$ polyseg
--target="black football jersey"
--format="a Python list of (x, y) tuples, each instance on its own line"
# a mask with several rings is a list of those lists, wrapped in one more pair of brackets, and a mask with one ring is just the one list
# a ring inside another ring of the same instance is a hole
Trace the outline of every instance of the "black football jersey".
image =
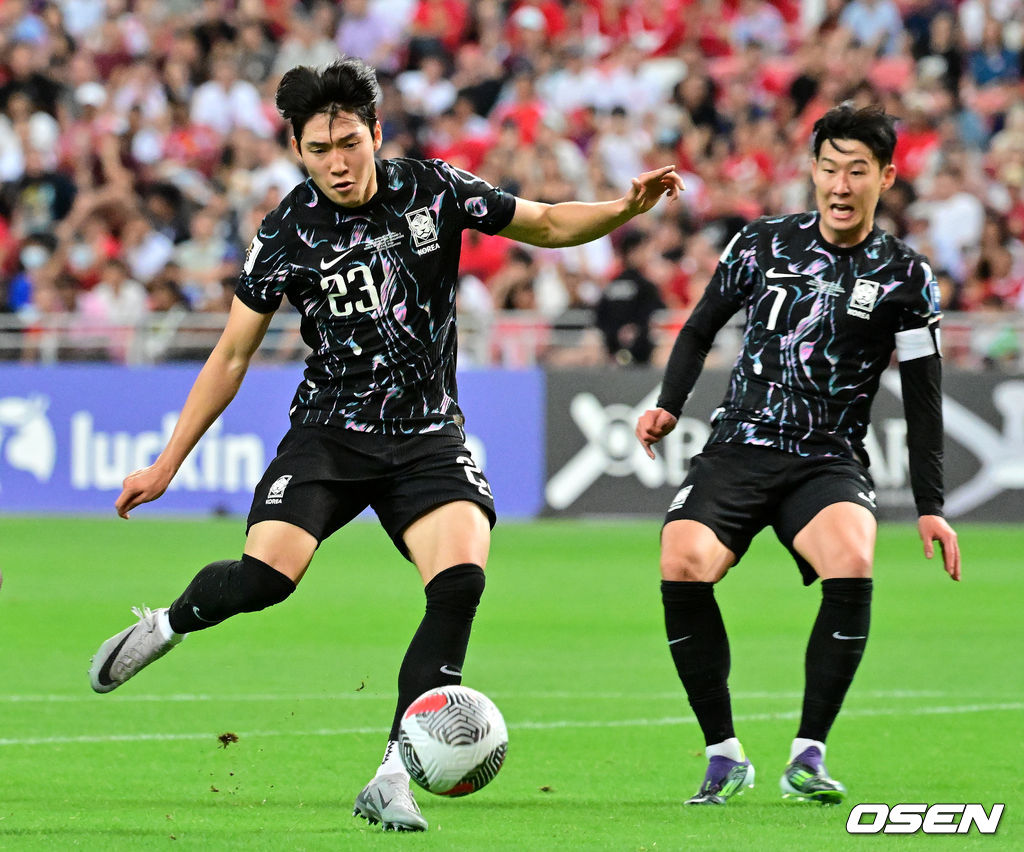
[(264, 219), (248, 251), (236, 290), (237, 298), (254, 310), (265, 313), (276, 311), (285, 295), (301, 314), (301, 335), (312, 351), (290, 410), (293, 424), (325, 424), (389, 434), (427, 433), (464, 422), (457, 402), (455, 301), (462, 232), (469, 227), (493, 235), (510, 224), (515, 210), (515, 198), (471, 174), (439, 160), (390, 159), (376, 162), (378, 192), (363, 206), (345, 209), (326, 198), (311, 179), (299, 185)]
[(732, 371), (728, 391), (714, 418), (710, 442), (737, 442), (768, 446), (796, 454), (854, 456), (867, 462), (863, 441), (880, 378), (895, 353), (901, 362), (938, 354), (939, 288), (925, 258), (877, 227), (860, 245), (844, 249), (824, 241), (818, 229), (818, 212), (804, 214), (760, 219), (743, 228), (726, 248), (705, 293), (689, 321), (712, 335), (739, 309), (745, 312), (743, 344)]

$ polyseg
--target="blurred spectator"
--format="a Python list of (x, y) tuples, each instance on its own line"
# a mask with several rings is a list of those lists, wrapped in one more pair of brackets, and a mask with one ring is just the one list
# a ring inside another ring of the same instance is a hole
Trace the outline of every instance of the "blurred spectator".
[(472, 106), (473, 112), (481, 117), (489, 114), (501, 91), (504, 73), (501, 65), (495, 56), (484, 51), (476, 44), (470, 43), (462, 46), (455, 57), (455, 68), (451, 78), (459, 93), (459, 98), (467, 100)]
[(537, 266), (531, 253), (523, 246), (515, 245), (510, 248), (502, 265), (492, 276), (489, 283), (496, 310), (531, 311), (537, 308), (534, 281), (537, 275)]
[(646, 275), (644, 269), (649, 259), (650, 245), (647, 235), (637, 231), (630, 231), (623, 237), (620, 247), (622, 269), (605, 287), (597, 304), (595, 314), (596, 324), (603, 336), (607, 352), (615, 362), (623, 365), (649, 363), (654, 347), (651, 337), (651, 320), (654, 313), (665, 306), (657, 287)]
[(194, 123), (208, 127), (224, 138), (235, 127), (246, 128), (261, 136), (272, 135), (273, 128), (261, 101), (259, 92), (253, 84), (237, 77), (238, 58), (230, 53), (220, 53), (212, 59), (212, 78), (196, 88), (192, 98), (190, 116)]
[(943, 87), (955, 97), (959, 96), (960, 84), (965, 63), (965, 57), (954, 13), (949, 9), (939, 9), (931, 18), (925, 38), (913, 46), (913, 55), (918, 64), (918, 72), (922, 77), (940, 80)]
[(5, 193), (9, 207), (13, 212), (13, 229), (16, 234), (24, 236), (35, 233), (53, 232), (56, 226), (70, 211), (76, 195), (76, 187), (65, 175), (55, 171), (46, 165), (43, 154), (30, 147), (25, 152), (25, 166), (23, 175), (17, 180), (5, 185)]
[(1004, 41), (1003, 27), (997, 19), (989, 17), (985, 22), (980, 43), (970, 51), (969, 58), (970, 73), (976, 85), (983, 87), (994, 83), (1011, 82), (1020, 77), (1020, 51), (1010, 49)]
[(145, 334), (139, 355), (146, 362), (151, 363), (186, 358), (203, 358), (209, 353), (199, 350), (193, 351), (179, 346), (175, 348), (177, 333), (189, 314), (188, 303), (176, 280), (176, 267), (169, 265), (153, 279), (148, 288), (147, 311), (144, 321)]
[(758, 44), (771, 54), (782, 54), (788, 45), (788, 36), (786, 22), (782, 15), (776, 7), (762, 0), (740, 0), (736, 16), (731, 26), (733, 42), (741, 49), (751, 44)]
[(64, 26), (70, 36), (80, 39), (91, 31), (99, 27), (105, 19), (106, 5), (105, 0), (63, 0), (60, 4), (63, 15)]
[(132, 277), (144, 284), (150, 281), (172, 258), (174, 251), (174, 245), (171, 239), (153, 227), (144, 215), (139, 212), (132, 212), (124, 223), (121, 233), (122, 252), (121, 256), (127, 263)]
[(38, 315), (37, 301), (40, 289), (52, 283), (54, 276), (54, 253), (57, 247), (56, 239), (52, 235), (45, 233), (36, 233), (23, 240), (19, 249), (17, 270), (8, 284), (6, 309), (27, 318)]
[(433, 118), (445, 112), (454, 105), (457, 95), (457, 89), (447, 77), (444, 61), (441, 56), (436, 54), (423, 54), (420, 59), (419, 68), (403, 72), (396, 77), (396, 86), (401, 94), (404, 108), (409, 112), (420, 117)]
[(594, 154), (602, 170), (608, 177), (612, 185), (623, 191), (628, 188), (633, 176), (644, 172), (644, 156), (651, 146), (652, 140), (644, 129), (629, 119), (626, 109), (621, 106), (616, 106), (603, 124), (602, 130), (594, 145)]
[(912, 181), (933, 168), (933, 160), (939, 149), (941, 138), (934, 121), (927, 110), (928, 101), (918, 93), (911, 93), (907, 99), (908, 110), (905, 120), (897, 125), (898, 140), (893, 160), (897, 168), (897, 173)]
[(66, 251), (66, 268), (83, 289), (89, 290), (94, 287), (100, 279), (105, 264), (119, 255), (120, 244), (112, 232), (108, 220), (103, 216), (94, 214), (85, 217), (74, 233), (71, 234)]
[(240, 76), (257, 87), (265, 81), (271, 73), (277, 54), (274, 43), (269, 38), (266, 25), (260, 20), (254, 18), (241, 21), (238, 33), (238, 42), (240, 49)]
[(220, 309), (222, 299), (221, 281), (236, 269), (230, 244), (218, 233), (218, 219), (207, 210), (201, 210), (192, 216), (190, 224), (190, 237), (174, 248), (174, 260), (181, 270), (181, 286), (191, 306), (199, 310), (211, 310)]
[(934, 253), (930, 256), (936, 266), (947, 269), (959, 280), (964, 280), (966, 272), (965, 252), (981, 238), (984, 221), (984, 208), (976, 196), (964, 190), (962, 184), (962, 173), (954, 167), (943, 167), (935, 177), (931, 197), (921, 203), (925, 206), (930, 223), (929, 234)]
[(132, 326), (146, 314), (147, 293), (145, 288), (137, 281), (131, 278), (127, 264), (117, 258), (110, 258), (103, 262), (99, 280), (93, 288), (84, 294), (80, 300), (80, 312), (95, 326)]
[(529, 71), (521, 71), (515, 75), (500, 95), (491, 116), (492, 123), (499, 126), (507, 122), (517, 127), (520, 144), (527, 146), (532, 145), (535, 139), (537, 126), (545, 114), (547, 107), (536, 91), (534, 75)]
[(334, 37), (334, 43), (340, 55), (359, 56), (379, 71), (392, 74), (400, 70), (400, 42), (402, 22), (392, 19), (380, 5), (373, 5), (367, 0), (340, 0), (340, 19)]
[(319, 66), (328, 64), (338, 58), (338, 50), (331, 37), (335, 31), (333, 6), (322, 1), (313, 4), (311, 12), (305, 13), (300, 4), (291, 15), (289, 31), (279, 46), (273, 68), (274, 75), (279, 76), (289, 69), (297, 65)]
[(442, 54), (452, 55), (456, 52), (463, 38), (469, 19), (468, 0), (417, 0), (410, 25), (409, 59), (411, 65), (415, 65), (423, 54)]
[(55, 116), (57, 100), (60, 90), (60, 84), (42, 70), (45, 54), (28, 41), (18, 41), (15, 33), (15, 39), (9, 43), (3, 58), (4, 73), (3, 82), (0, 86), (0, 110), (7, 110), (8, 101), (16, 94), (24, 95), (34, 107)]
[(147, 290), (137, 281), (130, 277), (127, 264), (116, 258), (111, 258), (103, 264), (100, 280), (93, 289), (82, 295), (78, 302), (78, 312), (84, 328), (98, 330), (107, 337), (106, 352), (112, 360), (122, 362), (126, 359), (135, 333), (135, 327), (147, 313)]
[(883, 54), (894, 55), (901, 49), (903, 38), (903, 25), (899, 10), (894, 0), (850, 0), (842, 11), (839, 20), (840, 25), (850, 31), (854, 39), (871, 50), (876, 55)]

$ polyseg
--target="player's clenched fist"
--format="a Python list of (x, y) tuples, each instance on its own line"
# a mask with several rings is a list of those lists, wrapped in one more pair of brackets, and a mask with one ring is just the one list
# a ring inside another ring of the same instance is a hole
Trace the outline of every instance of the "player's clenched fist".
[(639, 418), (635, 432), (638, 439), (644, 447), (645, 451), (650, 458), (656, 458), (650, 446), (659, 441), (673, 430), (677, 423), (677, 418), (663, 409), (658, 408), (645, 411)]

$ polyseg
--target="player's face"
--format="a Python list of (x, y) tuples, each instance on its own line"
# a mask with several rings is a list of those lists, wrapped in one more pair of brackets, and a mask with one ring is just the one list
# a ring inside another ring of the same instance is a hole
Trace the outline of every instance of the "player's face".
[(377, 191), (374, 155), (381, 145), (381, 128), (378, 121), (372, 130), (355, 114), (342, 111), (332, 117), (326, 114), (317, 114), (308, 121), (303, 129), (301, 145), (292, 137), (292, 146), (311, 177), (327, 198), (343, 207), (356, 207), (366, 203)]
[(854, 246), (867, 237), (873, 226), (875, 209), (881, 193), (892, 185), (895, 175), (895, 168), (892, 164), (882, 167), (871, 151), (863, 142), (852, 140), (824, 140), (817, 158), (811, 162), (817, 207), (821, 217), (822, 236), (831, 243), (841, 246)]

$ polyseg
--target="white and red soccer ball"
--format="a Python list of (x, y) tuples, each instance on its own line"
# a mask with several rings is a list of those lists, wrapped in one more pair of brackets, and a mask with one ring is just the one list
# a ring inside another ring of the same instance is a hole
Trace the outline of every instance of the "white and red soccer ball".
[(414, 701), (403, 715), (399, 732), (399, 752), (403, 763), (414, 781), (428, 792), (453, 797), (466, 795), (481, 789), (495, 777), (503, 763), (507, 752), (508, 736), (504, 720), (496, 705), (486, 696), (471, 688), (455, 685), (431, 689)]

